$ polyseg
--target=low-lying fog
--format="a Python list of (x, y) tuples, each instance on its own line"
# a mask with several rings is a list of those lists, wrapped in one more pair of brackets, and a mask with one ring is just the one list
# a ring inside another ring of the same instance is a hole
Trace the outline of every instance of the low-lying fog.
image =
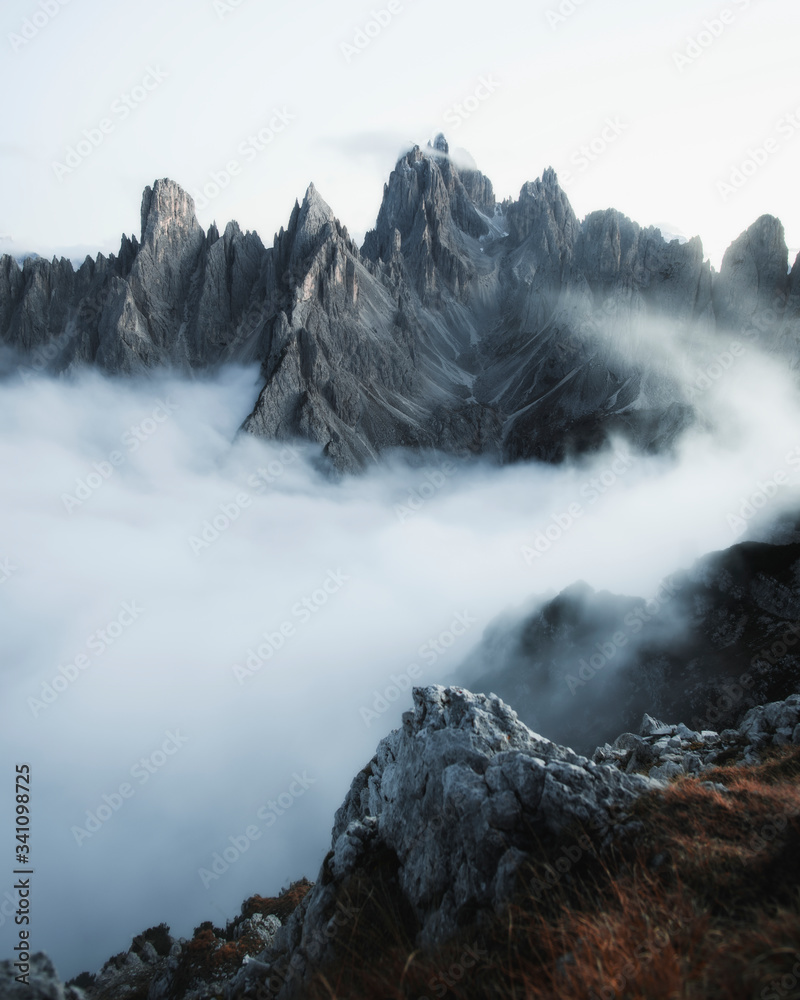
[[(3, 657), (2, 752), (6, 767), (0, 799), (10, 810), (14, 762), (32, 768), (33, 945), (51, 955), (64, 978), (98, 967), (144, 928), (165, 920), (182, 937), (205, 918), (223, 925), (252, 893), (271, 894), (304, 874), (314, 879), (327, 848), (334, 814), (354, 776), (411, 704), (410, 684), (448, 681), (495, 616), (580, 580), (617, 592), (649, 596), (665, 575), (744, 537), (753, 524), (744, 502), (776, 515), (797, 501), (800, 423), (789, 377), (751, 351), (698, 393), (714, 430), (691, 433), (672, 457), (636, 457), (622, 443), (588, 461), (555, 467), (529, 464), (505, 468), (429, 455), (418, 461), (390, 454), (379, 468), (337, 480), (319, 469), (317, 449), (234, 436), (259, 391), (257, 371), (236, 369), (205, 381), (163, 375), (147, 381), (108, 380), (90, 373), (71, 380), (7, 378), (0, 386), (0, 493), (4, 513), (0, 561)], [(13, 835), (6, 824), (2, 838), (0, 955), (9, 956), (16, 936), (5, 893), (13, 885)]]

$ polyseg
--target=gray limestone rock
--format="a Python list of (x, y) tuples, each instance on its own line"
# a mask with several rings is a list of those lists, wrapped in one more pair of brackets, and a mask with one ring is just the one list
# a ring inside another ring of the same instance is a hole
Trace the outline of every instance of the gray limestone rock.
[(602, 841), (613, 837), (617, 816), (641, 794), (661, 786), (644, 776), (623, 774), (613, 766), (596, 764), (529, 731), (497, 696), (475, 695), (463, 689), (433, 686), (413, 690), (414, 709), (403, 717), (403, 726), (381, 742), (374, 757), (356, 778), (334, 821), (332, 849), (315, 886), (279, 934), (267, 965), (295, 969), (279, 996), (301, 996), (304, 976), (331, 952), (319, 946), (334, 915), (338, 887), (379, 849), (397, 858), (399, 888), (421, 924), (420, 945), (440, 944), (457, 932), (462, 921), (501, 910), (519, 869), (532, 850), (531, 834), (555, 837), (578, 825)]
[(630, 772), (632, 756), (644, 765), (642, 769), (652, 779), (667, 781), (686, 774), (697, 775), (724, 762), (744, 761), (756, 763), (758, 750), (791, 745), (800, 725), (800, 694), (792, 694), (785, 700), (755, 707), (747, 712), (737, 730), (727, 729), (719, 733), (708, 730), (697, 732), (682, 724), (668, 727), (646, 715), (640, 738), (625, 733), (612, 744), (597, 748), (593, 756), (594, 762), (611, 764)]

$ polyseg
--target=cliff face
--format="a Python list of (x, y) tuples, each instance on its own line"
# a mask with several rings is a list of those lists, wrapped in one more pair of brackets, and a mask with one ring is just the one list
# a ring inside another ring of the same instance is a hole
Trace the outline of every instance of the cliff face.
[(123, 238), (118, 256), (87, 259), (76, 272), (68, 261), (0, 259), (0, 340), (21, 355), (24, 370), (66, 371), (88, 363), (113, 373), (139, 372), (163, 365), (189, 370), (235, 361), (261, 364), (265, 384), (244, 429), (256, 435), (283, 438), (297, 435), (317, 442), (338, 469), (358, 469), (389, 446), (437, 447), (460, 454), (493, 453), (507, 460), (536, 457), (550, 461), (599, 446), (615, 431), (642, 449), (665, 448), (695, 418), (691, 403), (675, 377), (648, 357), (644, 328), (653, 320), (686, 337), (714, 330), (746, 335), (796, 368), (800, 354), (800, 264), (789, 273), (788, 253), (779, 221), (765, 215), (743, 234), (727, 252), (719, 276), (704, 261), (700, 240), (666, 242), (657, 229), (643, 229), (611, 208), (578, 221), (552, 169), (522, 188), (518, 201), (497, 205), (490, 181), (475, 169), (456, 167), (441, 136), (428, 149), (414, 148), (400, 160), (389, 178), (375, 228), (359, 249), (312, 185), (271, 248), (233, 224), (204, 233), (195, 219), (193, 201), (171, 180), (158, 180), (143, 195), (140, 237)]

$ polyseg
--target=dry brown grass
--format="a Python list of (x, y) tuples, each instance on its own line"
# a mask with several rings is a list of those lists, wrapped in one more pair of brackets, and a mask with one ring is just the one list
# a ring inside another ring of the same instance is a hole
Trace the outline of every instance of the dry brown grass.
[(311, 887), (311, 883), (304, 879), (293, 884), (277, 897), (263, 897), (255, 895), (242, 904), (240, 917), (224, 930), (213, 926), (211, 922), (204, 922), (195, 929), (192, 939), (188, 941), (180, 956), (173, 980), (171, 995), (179, 998), (198, 984), (222, 980), (233, 975), (241, 966), (245, 955), (255, 955), (263, 949), (263, 944), (256, 934), (249, 932), (237, 938), (233, 938), (242, 921), (258, 913), (265, 915), (273, 914), (284, 922), (302, 900)]
[[(588, 849), (544, 891), (540, 887), (566, 843), (575, 843), (581, 832), (575, 830), (560, 845), (535, 845), (537, 862), (525, 875), (513, 905), (487, 928), (466, 927), (458, 940), (430, 955), (413, 949), (417, 925), (409, 909), (400, 907), (395, 862), (388, 854), (346, 887), (347, 902), (358, 910), (359, 917), (341, 937), (337, 965), (324, 971), (308, 995), (315, 1000), (391, 1000), (446, 996), (463, 1000), (581, 1000), (623, 998), (627, 1000), (790, 1000), (800, 998), (800, 747), (770, 753), (758, 767), (728, 767), (703, 775), (703, 780), (686, 778), (638, 801), (633, 818), (642, 825), (633, 839), (601, 857)], [(704, 786), (704, 781), (721, 781), (730, 788), (726, 794)], [(483, 950), (476, 961), (464, 953), (468, 946)]]
[(256, 914), (273, 915), (279, 918), (283, 923), (300, 903), (312, 886), (311, 882), (304, 878), (297, 882), (293, 883), (277, 897), (263, 897), (255, 894), (242, 904), (241, 911), (241, 919), (246, 919)]

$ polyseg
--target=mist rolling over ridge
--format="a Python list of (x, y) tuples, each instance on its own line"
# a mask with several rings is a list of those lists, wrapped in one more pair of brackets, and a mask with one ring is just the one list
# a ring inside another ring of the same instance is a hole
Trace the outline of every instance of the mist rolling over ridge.
[[(3, 386), (2, 459), (17, 474), (3, 479), (9, 576), (4, 585), (4, 660), (9, 666), (2, 733), (7, 753), (23, 753), (48, 783), (38, 812), (40, 865), (48, 876), (54, 914), (73, 896), (81, 899), (82, 925), (70, 930), (60, 917), (40, 931), (66, 975), (97, 965), (138, 928), (164, 919), (183, 932), (212, 913), (233, 915), (247, 893), (270, 891), (320, 864), (331, 816), (353, 772), (409, 705), (411, 684), (436, 683), (455, 676), (497, 614), (554, 595), (579, 579), (598, 589), (651, 598), (664, 577), (740, 539), (729, 517), (781, 468), (788, 474), (762, 515), (775, 516), (797, 505), (797, 406), (790, 378), (752, 350), (742, 362), (741, 381), (732, 370), (704, 394), (708, 430), (692, 429), (668, 456), (637, 453), (621, 439), (595, 456), (554, 466), (531, 462), (501, 467), (493, 461), (397, 451), (360, 475), (331, 476), (315, 447), (299, 440), (271, 443), (236, 432), (258, 393), (257, 369), (241, 368), (194, 380), (168, 375), (122, 381), (87, 372), (65, 380), (7, 378)], [(261, 835), (217, 878), (198, 874), (254, 824)], [(96, 831), (88, 819), (127, 783), (135, 793)], [(125, 897), (125, 911), (109, 915), (107, 899)], [(541, 732), (549, 736), (547, 712), (540, 709)], [(281, 816), (267, 806), (284, 795)], [(162, 746), (179, 733), (179, 750)]]

